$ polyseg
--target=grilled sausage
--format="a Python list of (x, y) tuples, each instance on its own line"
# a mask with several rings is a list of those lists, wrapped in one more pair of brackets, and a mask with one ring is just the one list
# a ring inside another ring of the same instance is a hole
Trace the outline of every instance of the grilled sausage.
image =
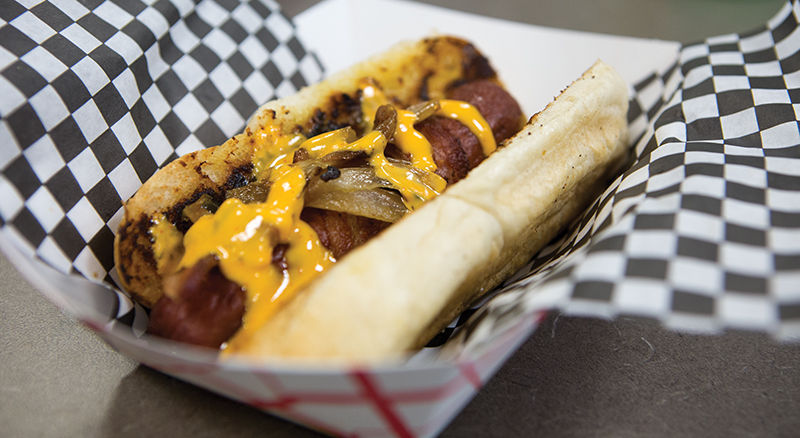
[[(436, 173), (451, 184), (465, 177), (470, 170), (482, 162), (485, 157), (478, 139), (466, 126), (454, 120), (438, 116), (434, 116), (419, 123), (415, 126), (432, 144), (433, 156), (438, 168)], [(449, 93), (449, 98), (467, 102), (476, 107), (490, 126), (498, 144), (515, 134), (519, 128), (522, 112), (516, 100), (505, 90), (493, 82), (486, 80), (476, 80), (458, 86)]]
[(165, 293), (151, 310), (148, 330), (151, 334), (182, 342), (215, 348), (219, 348), (221, 344), (229, 339), (240, 328), (245, 308), (245, 293), (242, 287), (224, 277), (219, 268), (215, 256), (207, 256), (190, 268), (181, 271), (166, 279), (164, 284), (165, 290), (172, 290), (173, 294), (177, 294), (177, 299), (173, 300)]

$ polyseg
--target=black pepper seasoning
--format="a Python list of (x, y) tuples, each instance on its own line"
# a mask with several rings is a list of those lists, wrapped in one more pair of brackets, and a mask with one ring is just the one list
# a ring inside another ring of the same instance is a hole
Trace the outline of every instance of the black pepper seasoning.
[(320, 177), (323, 181), (327, 181), (338, 178), (341, 174), (340, 170), (337, 167), (333, 166), (327, 166), (327, 167)]

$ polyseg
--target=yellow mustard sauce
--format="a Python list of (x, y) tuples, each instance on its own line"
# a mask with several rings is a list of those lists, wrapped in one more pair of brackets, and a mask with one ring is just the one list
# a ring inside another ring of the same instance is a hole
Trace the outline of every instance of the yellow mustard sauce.
[[(313, 229), (299, 219), (303, 204), (303, 190), (306, 182), (305, 175), (300, 168), (287, 165), (282, 165), (273, 169), (270, 179), (272, 184), (267, 200), (262, 203), (245, 204), (234, 198), (224, 201), (215, 214), (201, 217), (187, 232), (184, 238), (185, 254), (180, 264), (182, 268), (191, 266), (207, 255), (213, 254), (218, 257), (221, 269), (225, 277), (244, 287), (247, 294), (247, 308), (243, 328), (262, 325), (275, 309), (273, 305), (284, 295), (288, 296), (335, 261), (331, 254), (322, 245)], [(282, 271), (272, 263), (273, 249), (280, 243), (288, 244), (286, 255), (288, 270)]]
[(436, 114), (442, 116), (451, 118), (457, 120), (463, 124), (478, 138), (485, 156), (488, 156), (496, 150), (496, 143), (490, 127), (478, 110), (473, 106), (468, 103), (460, 101), (439, 99), (440, 107)]
[(158, 273), (162, 274), (173, 272), (178, 265), (183, 254), (182, 249), (182, 240), (183, 236), (179, 230), (161, 213), (152, 218), (152, 224), (149, 230), (150, 235), (153, 241), (153, 251)]
[[(395, 145), (402, 151), (411, 156), (411, 162), (413, 167), (430, 173), (440, 179), (437, 175), (433, 174), (437, 168), (432, 155), (432, 147), (428, 141), (413, 125), (419, 121), (413, 112), (397, 108), (397, 123), (393, 135)], [(380, 106), (391, 103), (381, 90), (372, 82), (368, 80), (363, 80), (360, 85), (362, 96), (361, 104), (362, 108), (362, 114), (375, 114)], [(434, 189), (440, 193), (444, 188), (446, 182), (442, 180), (434, 182)], [(374, 116), (362, 117), (369, 128), (374, 121)], [(398, 171), (387, 170), (395, 176), (399, 175)], [(385, 164), (381, 162), (376, 164)], [(430, 198), (422, 198), (426, 200)]]
[[(308, 175), (292, 162), (297, 149), (305, 149), (313, 160), (338, 151), (364, 151), (377, 176), (386, 180), (400, 193), (407, 207), (412, 210), (441, 193), (445, 189), (446, 181), (434, 173), (436, 169), (430, 143), (414, 128), (417, 118), (412, 111), (398, 110), (398, 122), (393, 136), (394, 142), (403, 152), (411, 156), (412, 168), (392, 163), (383, 153), (389, 141), (380, 131), (368, 129), (366, 134), (353, 141), (353, 130), (346, 128), (321, 134), (308, 139), (298, 134), (283, 134), (279, 126), (268, 126), (256, 132), (247, 132), (248, 137), (254, 136), (254, 172), (259, 180), (268, 179), (270, 190), (265, 202), (245, 204), (234, 197), (223, 202), (215, 213), (200, 217), (186, 233), (183, 239), (184, 253), (177, 269), (192, 266), (205, 256), (212, 254), (219, 259), (220, 268), (226, 278), (242, 286), (247, 296), (245, 316), (242, 327), (227, 345), (233, 345), (248, 337), (270, 317), (287, 299), (335, 262), (334, 256), (321, 244), (315, 231), (300, 218)], [(469, 127), (479, 139), (484, 150), (490, 153), (495, 147), (490, 127), (472, 105), (442, 100), (442, 107), (437, 114), (457, 119)], [(361, 84), (363, 121), (371, 128), (377, 108), (390, 100), (371, 82), (366, 81)], [(280, 244), (287, 244), (285, 256), (287, 270), (282, 270), (272, 262), (273, 250)], [(169, 237), (161, 243), (156, 237), (155, 252), (159, 252), (159, 245), (173, 245), (171, 233), (159, 224), (165, 221), (157, 221), (152, 232)]]
[(253, 160), (254, 170), (254, 174), (260, 176), (281, 164), (291, 164), (299, 144), (307, 139), (301, 134), (284, 134), (278, 126), (270, 125), (254, 133), (250, 132), (249, 127), (247, 131), (248, 136), (254, 136), (254, 156)]

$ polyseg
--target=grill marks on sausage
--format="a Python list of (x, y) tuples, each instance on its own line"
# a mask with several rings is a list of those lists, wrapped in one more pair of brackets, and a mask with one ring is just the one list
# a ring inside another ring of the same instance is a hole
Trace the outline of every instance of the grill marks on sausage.
[[(456, 135), (460, 132), (467, 142), (472, 136), (477, 143), (477, 139), (467, 128), (466, 135), (457, 128), (464, 127), (459, 122), (442, 117), (435, 116), (417, 124), (416, 128), (428, 139), (432, 147), (432, 155), (437, 167), (436, 173), (446, 180), (449, 185), (465, 177), (471, 168), (466, 152), (461, 146), (462, 140)], [(484, 155), (481, 151), (481, 161)]]
[(307, 207), (302, 212), (300, 218), (311, 226), (317, 234), (322, 244), (331, 251), (335, 258), (340, 258), (349, 252), (367, 241), (389, 226), (389, 223), (369, 218), (338, 212)]
[[(431, 143), (434, 160), (438, 168), (436, 173), (451, 184), (465, 177), (470, 170), (482, 162), (485, 157), (478, 138), (465, 126), (457, 121), (443, 117), (435, 116), (418, 123), (416, 127)], [(513, 97), (500, 86), (489, 80), (477, 80), (457, 86), (448, 93), (451, 99), (465, 101), (476, 107), (492, 129), (495, 139), (498, 144), (515, 134), (521, 127), (523, 121), (521, 109)]]

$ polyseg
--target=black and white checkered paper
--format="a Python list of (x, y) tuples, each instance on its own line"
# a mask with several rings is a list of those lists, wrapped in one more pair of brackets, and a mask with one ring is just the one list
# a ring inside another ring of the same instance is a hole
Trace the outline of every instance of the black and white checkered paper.
[(677, 329), (706, 332), (735, 328), (764, 330), (784, 339), (800, 340), (800, 91), (800, 3), (793, 0), (761, 29), (744, 34), (719, 36), (681, 48), (679, 59), (663, 72), (655, 73), (636, 84), (628, 115), (637, 160), (610, 185), (566, 235), (541, 252), (470, 322), (465, 334), (473, 348), (488, 340), (486, 335), (514, 322), (522, 314), (537, 309), (556, 307), (567, 313), (611, 318), (622, 314), (651, 317)]
[[(37, 257), (62, 272), (79, 274), (91, 280), (114, 285), (113, 238), (122, 213), (121, 204), (161, 166), (180, 155), (221, 142), (240, 131), (257, 106), (273, 98), (293, 94), (298, 88), (321, 79), (321, 65), (297, 40), (294, 28), (272, 1), (228, 1), (66, 1), (5, 3), (0, 9), (0, 157), (0, 213), (4, 234), (30, 255)], [(131, 306), (113, 306), (124, 314)]]
[[(796, 117), (800, 108), (800, 6), (793, 1), (761, 30), (747, 34), (722, 36), (684, 47), (672, 66), (635, 84), (629, 117), (636, 162), (605, 191), (563, 237), (542, 251), (467, 323), (466, 342), (478, 345), (490, 334), (526, 312), (557, 306), (567, 312), (597, 316), (644, 315), (679, 329), (711, 331), (732, 326), (763, 330), (785, 338), (800, 338), (800, 131)], [(145, 313), (114, 288), (113, 236), (122, 214), (121, 205), (155, 170), (179, 155), (222, 141), (239, 131), (260, 102), (287, 95), (321, 77), (322, 66), (296, 39), (293, 26), (271, 1), (188, 1), (63, 1), (10, 3), (0, 9), (0, 215), (3, 238), (58, 270), (109, 286), (108, 320), (141, 328)]]

